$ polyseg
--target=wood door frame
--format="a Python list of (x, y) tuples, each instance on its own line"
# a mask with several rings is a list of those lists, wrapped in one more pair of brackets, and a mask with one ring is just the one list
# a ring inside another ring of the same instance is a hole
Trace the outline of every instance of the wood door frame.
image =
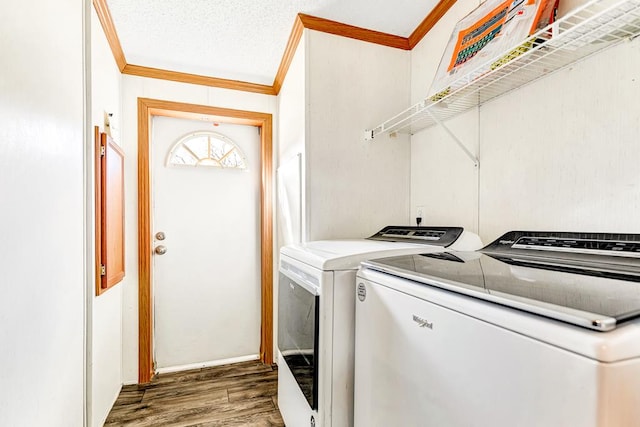
[(204, 116), (213, 121), (236, 124), (255, 126), (260, 129), (261, 175), (260, 208), (261, 240), (261, 328), (260, 361), (269, 364), (273, 363), (273, 198), (272, 114), (239, 110), (143, 98), (138, 98), (138, 272), (139, 279), (138, 292), (138, 383), (148, 383), (153, 378), (153, 344), (152, 279), (152, 265), (151, 261), (153, 250), (151, 224), (151, 216), (150, 143), (150, 130), (152, 116), (158, 116), (202, 120)]

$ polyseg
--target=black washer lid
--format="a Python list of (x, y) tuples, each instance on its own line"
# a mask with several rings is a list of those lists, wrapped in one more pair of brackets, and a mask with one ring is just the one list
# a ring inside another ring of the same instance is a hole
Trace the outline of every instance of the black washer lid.
[(463, 231), (462, 227), (423, 226), (422, 226), (386, 226), (368, 239), (395, 242), (415, 243), (429, 245), (447, 247), (451, 245), (459, 238)]

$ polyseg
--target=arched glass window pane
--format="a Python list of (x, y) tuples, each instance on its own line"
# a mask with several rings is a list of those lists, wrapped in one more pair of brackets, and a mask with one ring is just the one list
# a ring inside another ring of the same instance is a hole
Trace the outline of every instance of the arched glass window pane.
[(182, 166), (209, 166), (225, 168), (246, 169), (247, 165), (245, 155), (238, 146), (226, 136), (214, 132), (204, 131), (189, 134), (179, 139), (174, 145), (170, 151), (167, 158), (167, 165)]
[(197, 160), (192, 153), (190, 153), (184, 146), (180, 146), (175, 149), (172, 159), (172, 164), (187, 165), (191, 165), (193, 166), (197, 164)]

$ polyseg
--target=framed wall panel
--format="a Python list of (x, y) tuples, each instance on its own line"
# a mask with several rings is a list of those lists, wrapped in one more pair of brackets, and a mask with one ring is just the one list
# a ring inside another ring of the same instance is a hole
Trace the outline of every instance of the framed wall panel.
[(96, 144), (96, 296), (123, 280), (125, 273), (124, 246), (124, 153), (111, 137), (104, 133), (99, 133), (97, 126), (95, 130)]

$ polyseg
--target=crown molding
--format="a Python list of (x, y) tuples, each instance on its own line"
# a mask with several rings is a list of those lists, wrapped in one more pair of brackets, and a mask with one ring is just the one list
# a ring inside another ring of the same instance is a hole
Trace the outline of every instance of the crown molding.
[(295, 20), (278, 70), (271, 86), (249, 82), (219, 78), (128, 64), (114, 26), (112, 18), (105, 0), (93, 0), (93, 4), (119, 69), (124, 74), (175, 81), (180, 82), (271, 95), (278, 95), (290, 66), (304, 30), (308, 29), (404, 50), (412, 50), (452, 6), (457, 0), (441, 0), (408, 38), (358, 27), (304, 14), (298, 14)]
[(407, 38), (382, 32), (375, 31), (333, 21), (304, 14), (297, 14), (305, 28), (331, 34), (390, 47), (405, 50), (409, 50), (409, 42)]
[(274, 80), (273, 87), (274, 94), (279, 94), (281, 88), (292, 61), (305, 28), (299, 14), (296, 18), (284, 52), (281, 62)]
[(105, 0), (93, 0), (93, 4), (106, 37), (119, 70), (122, 72), (127, 64), (125, 56), (117, 34), (115, 28), (110, 12)]
[(435, 25), (456, 2), (456, 0), (440, 0), (434, 8), (412, 33), (408, 38), (409, 48), (411, 51), (418, 44)]
[(278, 95), (274, 91), (274, 86), (234, 80), (225, 79), (174, 71), (130, 64), (126, 64), (126, 66), (120, 71), (124, 74), (179, 82), (228, 89), (271, 95)]

